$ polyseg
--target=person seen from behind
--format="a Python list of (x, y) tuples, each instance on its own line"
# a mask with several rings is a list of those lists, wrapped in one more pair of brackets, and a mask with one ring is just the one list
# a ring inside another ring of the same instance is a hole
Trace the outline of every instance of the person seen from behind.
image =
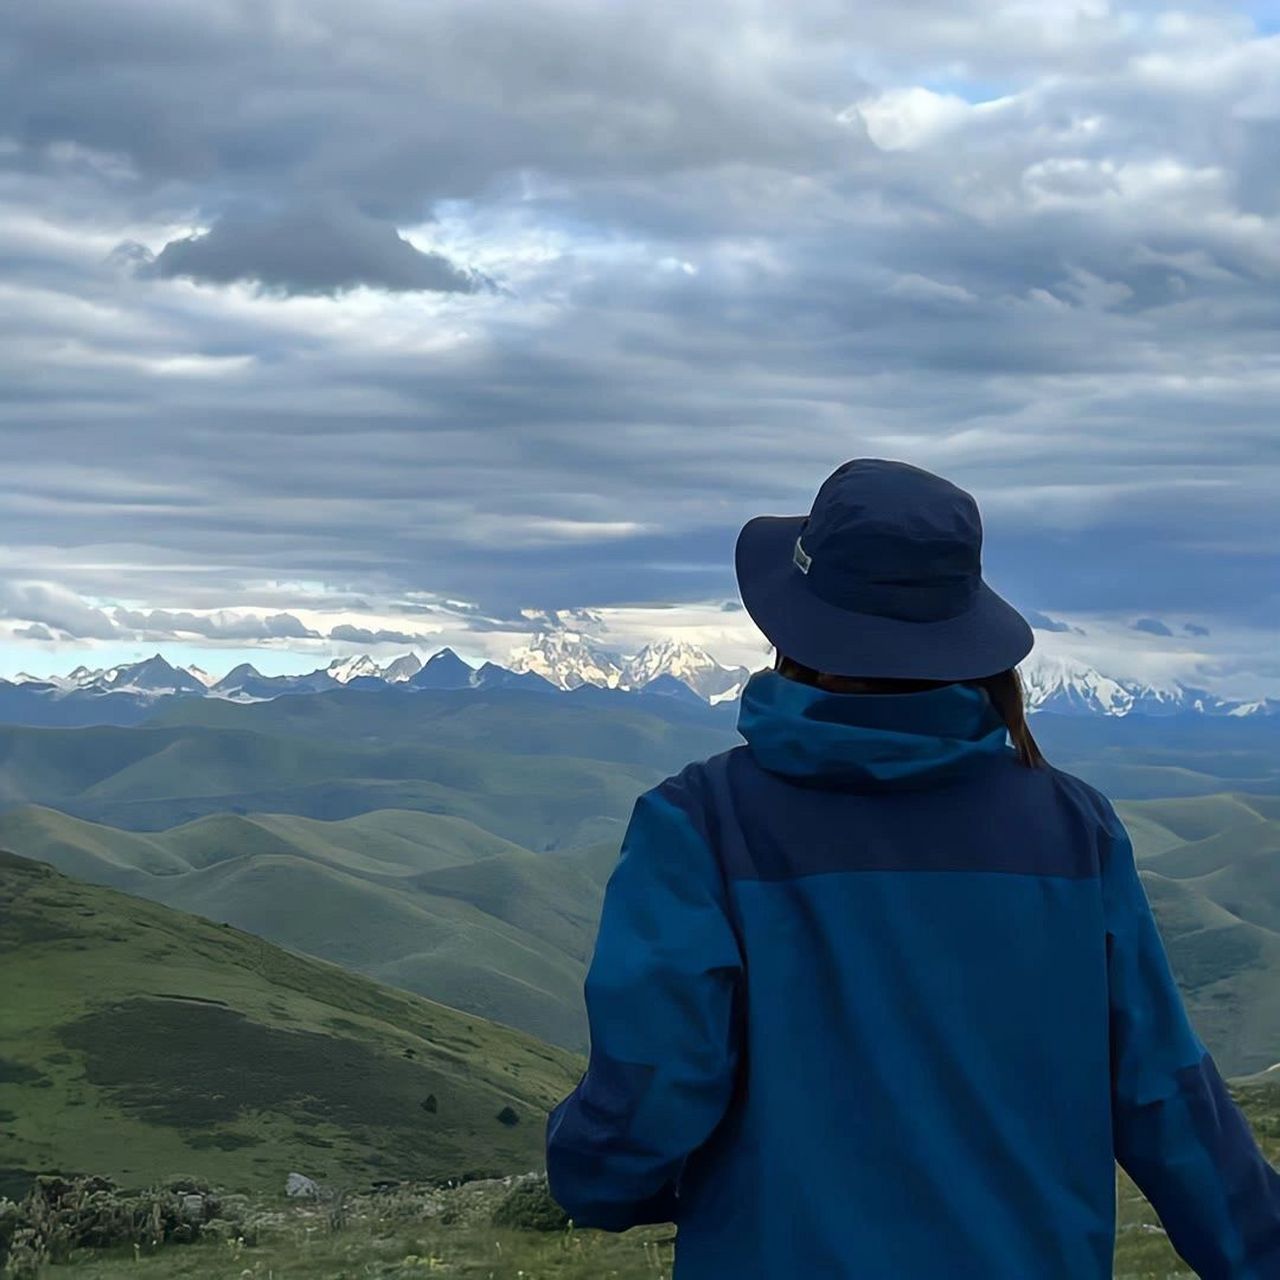
[(1185, 1012), (1120, 818), (1101, 791), (1045, 761), (1027, 725), (1017, 665), (1033, 647), (1033, 629), (981, 576), (981, 518), (973, 497), (941, 477), (903, 462), (862, 457), (843, 463), (822, 484), (807, 516), (755, 516), (739, 532), (734, 561), (743, 604), (775, 649), (774, 666), (754, 672), (743, 687), (736, 725), (745, 742), (668, 777), (637, 798), (606, 893), (585, 989), (590, 1035), (588, 1069), (547, 1119), (546, 1162), (551, 1193), (578, 1226), (620, 1231), (644, 1223), (677, 1223), (674, 1280), (1098, 1280), (1113, 1275), (1117, 1159), (1152, 1202), (1175, 1250), (1203, 1280), (1280, 1280), (1280, 1184)]

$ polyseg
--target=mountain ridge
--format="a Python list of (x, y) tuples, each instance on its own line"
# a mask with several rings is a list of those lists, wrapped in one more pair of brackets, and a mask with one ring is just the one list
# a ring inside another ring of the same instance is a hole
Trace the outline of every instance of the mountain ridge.
[[(244, 662), (217, 680), (199, 668), (174, 667), (158, 653), (139, 662), (94, 671), (82, 665), (66, 675), (37, 678), (22, 673), (12, 680), (0, 679), (0, 721), (35, 724), (138, 723), (160, 699), (192, 697), (251, 703), (285, 696), (341, 690), (392, 690), (408, 695), (423, 689), (527, 688), (545, 693), (573, 693), (585, 687), (624, 694), (674, 698), (709, 707), (736, 703), (751, 672), (745, 667), (726, 667), (700, 646), (670, 637), (644, 645), (636, 654), (624, 655), (579, 631), (539, 631), (530, 643), (512, 649), (507, 666), (490, 660), (474, 668), (447, 645), (425, 659), (411, 651), (380, 665), (366, 654), (333, 660), (325, 667), (301, 674), (266, 676)], [(1173, 678), (1163, 684), (1111, 676), (1080, 660), (1035, 649), (1019, 666), (1031, 715), (1102, 716), (1190, 716), (1270, 717), (1280, 713), (1280, 699), (1229, 699)]]

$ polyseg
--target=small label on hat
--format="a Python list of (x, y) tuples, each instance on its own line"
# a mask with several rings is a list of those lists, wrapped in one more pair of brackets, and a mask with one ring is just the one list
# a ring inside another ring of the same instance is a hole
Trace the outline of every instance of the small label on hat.
[(808, 574), (812, 561), (811, 556), (806, 553), (802, 547), (800, 538), (797, 537), (794, 548), (793, 555), (793, 561), (804, 573)]

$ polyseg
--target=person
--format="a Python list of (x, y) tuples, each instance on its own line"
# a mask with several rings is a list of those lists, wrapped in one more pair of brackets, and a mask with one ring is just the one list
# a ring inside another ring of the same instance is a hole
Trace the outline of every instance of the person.
[(637, 798), (606, 891), (584, 990), (591, 1038), (586, 1071), (546, 1122), (548, 1188), (576, 1225), (618, 1231), (649, 1223), (676, 1223), (674, 1280), (1095, 1280), (1113, 1275), (1117, 1159), (1151, 1200), (1175, 1249), (1198, 1276), (1224, 1280), (1280, 1278), (1280, 1184), (1187, 1017), (1121, 821), (1101, 791), (1045, 761), (1026, 722), (1017, 665), (1034, 646), (1030, 625), (982, 579), (980, 513), (971, 495), (941, 477), (901, 461), (858, 457), (825, 479), (807, 516), (755, 516), (739, 532), (734, 560), (744, 607), (775, 649), (775, 665), (752, 672), (742, 690), (736, 725), (745, 742), (668, 777)]

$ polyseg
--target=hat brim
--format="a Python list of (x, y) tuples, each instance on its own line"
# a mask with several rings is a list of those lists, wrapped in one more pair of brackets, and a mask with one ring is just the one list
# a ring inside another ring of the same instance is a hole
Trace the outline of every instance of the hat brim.
[(1034, 647), (1034, 632), (1024, 617), (983, 580), (971, 608), (954, 617), (928, 622), (907, 621), (842, 609), (821, 599), (807, 587), (805, 576), (793, 561), (793, 546), (807, 516), (754, 516), (741, 529), (735, 545), (735, 571), (743, 603), (751, 618), (779, 652), (806, 666), (835, 675), (948, 680), (975, 679), (1016, 666)]

